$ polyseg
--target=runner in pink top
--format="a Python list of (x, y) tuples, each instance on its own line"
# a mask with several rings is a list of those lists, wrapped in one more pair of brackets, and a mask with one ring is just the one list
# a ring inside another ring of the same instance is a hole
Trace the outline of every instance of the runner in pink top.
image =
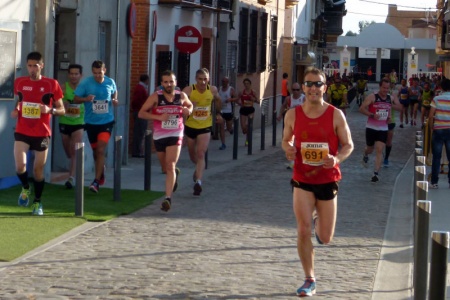
[(142, 119), (153, 120), (153, 127), (154, 131), (153, 135), (154, 143), (161, 164), (165, 164), (166, 174), (166, 184), (165, 186), (166, 196), (161, 206), (162, 210), (167, 212), (171, 207), (171, 201), (172, 193), (176, 190), (178, 185), (177, 180), (180, 171), (176, 166), (180, 154), (182, 143), (184, 126), (183, 119), (191, 114), (193, 109), (193, 105), (185, 93), (175, 89), (176, 85), (176, 79), (175, 74), (171, 71), (165, 71), (162, 75), (162, 79), (161, 84), (163, 89), (157, 91), (150, 95), (139, 111), (138, 117)]

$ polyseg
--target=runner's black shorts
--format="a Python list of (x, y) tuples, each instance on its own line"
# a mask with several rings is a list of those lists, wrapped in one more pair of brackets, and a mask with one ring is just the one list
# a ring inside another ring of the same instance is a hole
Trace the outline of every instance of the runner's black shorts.
[(388, 130), (377, 130), (369, 128), (366, 128), (366, 145), (370, 147), (374, 146), (375, 142), (378, 141), (384, 143), (386, 143), (387, 140)]
[(113, 127), (115, 122), (113, 121), (105, 124), (86, 124), (85, 123), (84, 128), (87, 133), (89, 142), (93, 144), (97, 143), (98, 139), (98, 135), (103, 132), (108, 132), (106, 133), (112, 134)]
[(195, 129), (187, 126), (186, 125), (184, 129), (184, 133), (188, 138), (195, 139), (196, 139), (198, 135), (209, 133), (211, 133), (211, 127), (208, 127), (200, 129)]
[(81, 124), (75, 125), (61, 124), (60, 122), (59, 126), (59, 130), (61, 134), (67, 135), (71, 136), (72, 133), (78, 130), (83, 129), (84, 129), (84, 125)]
[(157, 152), (166, 152), (166, 148), (170, 146), (180, 145), (181, 147), (182, 143), (183, 137), (165, 137), (167, 138), (162, 138), (154, 141), (155, 148)]
[(312, 192), (317, 200), (321, 200), (325, 201), (332, 200), (337, 196), (339, 188), (338, 182), (334, 182), (322, 184), (309, 184), (301, 182), (296, 181), (292, 179), (291, 178), (291, 183), (292, 187), (301, 189), (310, 192)]
[(230, 121), (233, 120), (233, 113), (221, 113), (221, 114), (224, 120), (225, 119), (226, 121)]
[(248, 116), (254, 113), (255, 112), (255, 108), (253, 107), (248, 106), (250, 107), (248, 107), (244, 106), (242, 107), (241, 107), (239, 112), (240, 114), (241, 115)]
[(23, 142), (24, 143), (29, 145), (29, 150), (32, 150), (40, 152), (47, 150), (49, 146), (50, 138), (51, 137), (37, 137), (29, 136), (19, 133), (15, 132), (17, 133), (14, 133), (15, 141)]

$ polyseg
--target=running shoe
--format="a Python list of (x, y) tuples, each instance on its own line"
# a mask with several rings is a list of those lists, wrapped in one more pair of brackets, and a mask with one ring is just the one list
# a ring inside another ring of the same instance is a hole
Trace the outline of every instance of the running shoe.
[(166, 197), (163, 201), (161, 205), (161, 210), (165, 211), (166, 212), (170, 210), (171, 206), (171, 199), (168, 197)]
[(384, 159), (383, 166), (386, 168), (390, 167), (389, 166), (389, 161), (386, 159)]
[(219, 148), (219, 150), (225, 150), (226, 149), (226, 145), (224, 144), (222, 144)]
[(400, 126), (400, 128), (404, 128), (403, 122), (402, 124), (400, 124), (399, 128)]
[(98, 179), (98, 184), (101, 186), (105, 184), (105, 176), (106, 166), (104, 166), (102, 174), (99, 180)]
[(193, 195), (196, 196), (200, 196), (201, 192), (202, 192), (202, 188), (200, 184), (197, 181), (194, 186), (194, 190)]
[(72, 189), (73, 187), (73, 181), (74, 181), (73, 177), (69, 177), (65, 183), (65, 187), (68, 189)]
[(316, 239), (318, 243), (319, 244), (323, 244), (323, 243), (320, 239), (316, 231), (316, 222), (318, 218), (317, 213), (316, 209), (315, 211), (314, 209), (313, 216), (314, 232)]
[(173, 188), (173, 192), (175, 192), (177, 190), (178, 184), (178, 177), (180, 173), (180, 169), (179, 168), (175, 168), (175, 180)]
[(377, 183), (379, 180), (379, 179), (378, 175), (374, 174), (371, 179), (372, 184), (373, 183)]
[(21, 206), (27, 207), (29, 203), (29, 198), (31, 190), (31, 188), (25, 189), (26, 188), (22, 188), (22, 190), (19, 196), (18, 201), (18, 205)]
[(369, 160), (368, 156), (363, 156), (362, 162), (361, 162), (363, 166), (363, 167), (367, 168), (368, 166), (368, 160)]
[(438, 189), (438, 184), (437, 183), (435, 184), (430, 184), (429, 188), (432, 189)]
[(316, 292), (316, 285), (315, 280), (311, 278), (307, 278), (302, 286), (296, 291), (297, 296), (302, 297), (309, 297), (313, 296)]
[(248, 140), (245, 141), (245, 146), (248, 146)]
[(95, 193), (98, 193), (99, 191), (99, 182), (96, 180), (94, 180), (91, 185), (90, 184), (89, 190)]
[(44, 215), (43, 210), (43, 208), (42, 203), (38, 202), (34, 202), (32, 205), (33, 211), (32, 210), (32, 215), (36, 215), (40, 216)]

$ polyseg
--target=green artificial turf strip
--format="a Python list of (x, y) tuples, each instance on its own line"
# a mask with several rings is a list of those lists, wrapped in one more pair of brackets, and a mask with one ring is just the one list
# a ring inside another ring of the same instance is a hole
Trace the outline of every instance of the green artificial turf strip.
[(39, 217), (22, 216), (18, 217), (12, 217), (0, 218), (0, 226), (1, 230), (0, 241), (0, 261), (11, 261), (40, 246), (70, 230), (86, 222), (85, 219), (79, 218)]
[(0, 261), (10, 261), (64, 233), (82, 224), (86, 221), (106, 221), (118, 216), (129, 214), (151, 204), (155, 200), (163, 196), (163, 192), (131, 190), (121, 190), (121, 201), (114, 201), (113, 189), (101, 188), (98, 194), (93, 193), (86, 187), (84, 191), (84, 213), (83, 218), (75, 217), (75, 190), (68, 190), (62, 185), (46, 184), (42, 197), (44, 216), (31, 216), (33, 195), (31, 196), (29, 207), (18, 207), (17, 202), (21, 190), (20, 186), (0, 190)]
[[(121, 215), (129, 214), (152, 203), (155, 200), (163, 196), (163, 192), (132, 190), (121, 190), (121, 201), (114, 201), (113, 189), (105, 188), (101, 187), (100, 191), (96, 194), (85, 188), (84, 193), (84, 217), (88, 221), (105, 221)], [(75, 216), (75, 189), (68, 190), (63, 185), (46, 184), (44, 190), (42, 197), (42, 202), (45, 216), (60, 217), (71, 217)], [(20, 185), (8, 189), (0, 190), (0, 217), (11, 216), (29, 216), (31, 213), (31, 203), (33, 199), (33, 190), (31, 194), (29, 207), (18, 207), (17, 202), (21, 189)], [(33, 184), (29, 185), (33, 188)]]

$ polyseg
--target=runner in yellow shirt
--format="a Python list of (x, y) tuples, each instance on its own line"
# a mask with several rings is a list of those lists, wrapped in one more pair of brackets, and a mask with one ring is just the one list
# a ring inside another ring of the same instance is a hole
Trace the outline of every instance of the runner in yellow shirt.
[[(185, 134), (187, 137), (187, 142), (190, 159), (196, 166), (193, 178), (195, 182), (193, 195), (199, 196), (202, 191), (202, 184), (201, 180), (205, 167), (205, 154), (207, 150), (211, 136), (212, 122), (212, 105), (214, 100), (220, 107), (221, 100), (218, 93), (218, 89), (214, 86), (209, 86), (209, 71), (205, 68), (197, 70), (196, 75), (196, 83), (184, 88), (183, 92), (187, 94), (194, 106), (193, 112), (187, 119), (185, 123)], [(220, 114), (220, 109), (218, 111)]]

